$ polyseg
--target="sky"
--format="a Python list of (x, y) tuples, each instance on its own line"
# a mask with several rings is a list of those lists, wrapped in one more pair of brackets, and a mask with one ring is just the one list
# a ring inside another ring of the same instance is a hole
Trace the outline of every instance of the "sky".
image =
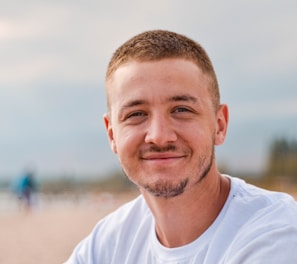
[(115, 49), (131, 37), (146, 30), (157, 29), (166, 29), (183, 34), (199, 42), (207, 51), (214, 65), (220, 86), (222, 102), (229, 104), (230, 120), (227, 138), (225, 144), (216, 148), (216, 154), (219, 164), (223, 164), (231, 173), (264, 171), (269, 145), (276, 138), (284, 137), (293, 140), (297, 139), (297, 1), (293, 0), (246, 0), (238, 1), (160, 0), (140, 1), (132, 0), (120, 1), (84, 0), (61, 1), (39, 0), (11, 0), (0, 3), (0, 177), (5, 178), (20, 174), (26, 166), (33, 166), (40, 177), (103, 177), (119, 168), (117, 157), (110, 151), (102, 118), (106, 108), (104, 89), (104, 78), (107, 64)]

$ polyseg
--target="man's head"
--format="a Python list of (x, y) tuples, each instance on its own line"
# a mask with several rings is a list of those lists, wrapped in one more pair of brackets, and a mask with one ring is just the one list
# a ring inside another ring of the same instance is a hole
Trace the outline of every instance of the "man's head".
[(108, 103), (108, 112), (104, 117), (105, 126), (112, 151), (117, 154), (124, 171), (131, 181), (138, 185), (143, 192), (159, 197), (168, 198), (180, 195), (187, 190), (193, 191), (202, 180), (206, 178), (210, 181), (216, 180), (217, 171), (214, 159), (214, 146), (222, 144), (225, 138), (228, 120), (228, 110), (226, 105), (220, 105), (218, 87), (214, 71), (206, 53), (198, 44), (183, 36), (166, 31), (148, 31), (133, 38), (120, 47), (115, 53), (109, 65), (106, 78), (106, 84)]
[(108, 88), (108, 82), (112, 77), (113, 73), (121, 66), (126, 63), (133, 60), (140, 62), (145, 61), (156, 61), (169, 58), (179, 58), (192, 61), (209, 77), (209, 90), (215, 110), (217, 110), (220, 104), (220, 94), (216, 75), (211, 62), (205, 50), (196, 42), (187, 37), (173, 32), (162, 30), (154, 30), (152, 31), (147, 31), (135, 36), (126, 42), (115, 51), (109, 63), (106, 75), (107, 98), (108, 110), (110, 110), (110, 106)]

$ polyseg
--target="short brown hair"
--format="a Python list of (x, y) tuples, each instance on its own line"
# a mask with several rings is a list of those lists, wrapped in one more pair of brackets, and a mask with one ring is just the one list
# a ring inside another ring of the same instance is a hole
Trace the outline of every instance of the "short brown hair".
[(211, 83), (209, 89), (215, 109), (219, 108), (220, 102), (220, 94), (217, 80), (215, 72), (210, 59), (205, 51), (200, 44), (183, 35), (164, 30), (153, 30), (144, 32), (133, 37), (118, 48), (113, 55), (108, 65), (106, 76), (106, 81), (108, 81), (113, 73), (122, 65), (127, 62), (132, 60), (141, 61), (155, 61), (168, 58), (181, 58), (192, 61), (206, 74), (210, 77)]

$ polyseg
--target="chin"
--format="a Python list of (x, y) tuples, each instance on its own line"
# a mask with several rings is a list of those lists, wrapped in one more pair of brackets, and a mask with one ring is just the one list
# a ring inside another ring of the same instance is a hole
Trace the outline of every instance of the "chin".
[(187, 186), (189, 181), (188, 179), (184, 179), (177, 183), (172, 183), (167, 181), (161, 180), (158, 181), (154, 183), (141, 185), (143, 186), (141, 187), (147, 192), (152, 195), (156, 197), (166, 198), (166, 199), (175, 197), (180, 195), (183, 194)]

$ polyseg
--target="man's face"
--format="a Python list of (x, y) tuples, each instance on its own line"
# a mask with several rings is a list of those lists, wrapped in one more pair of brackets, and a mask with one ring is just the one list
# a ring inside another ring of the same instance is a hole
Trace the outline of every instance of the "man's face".
[(145, 62), (131, 61), (121, 66), (116, 70), (107, 84), (110, 107), (110, 114), (105, 116), (105, 123), (112, 150), (117, 154), (124, 171), (130, 179), (143, 190), (147, 191), (154, 195), (168, 198), (181, 194), (187, 189), (196, 184), (215, 166), (213, 162), (214, 156), (214, 144), (222, 144), (222, 126), (223, 118), (228, 119), (222, 112), (214, 109), (208, 87), (210, 82), (208, 77), (193, 62), (182, 59), (164, 59), (159, 61)]

